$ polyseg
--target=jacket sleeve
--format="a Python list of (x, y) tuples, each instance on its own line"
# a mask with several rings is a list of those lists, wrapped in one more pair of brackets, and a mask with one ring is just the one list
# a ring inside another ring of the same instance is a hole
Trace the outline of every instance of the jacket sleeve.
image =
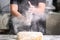
[(17, 4), (17, 0), (10, 0), (10, 4)]
[(46, 3), (46, 0), (38, 0), (38, 2)]

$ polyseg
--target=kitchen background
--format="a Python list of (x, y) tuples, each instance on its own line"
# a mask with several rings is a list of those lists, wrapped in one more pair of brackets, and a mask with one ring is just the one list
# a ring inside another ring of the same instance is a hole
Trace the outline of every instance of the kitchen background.
[[(60, 35), (60, 0), (46, 0), (46, 12), (48, 15), (46, 17), (46, 34), (49, 35), (47, 34), (52, 35)], [(10, 0), (0, 0), (0, 34), (9, 34), (10, 30), (9, 32), (11, 25), (12, 27), (11, 23), (13, 23), (9, 20), (10, 18), (10, 9), (9, 4), (10, 6)]]

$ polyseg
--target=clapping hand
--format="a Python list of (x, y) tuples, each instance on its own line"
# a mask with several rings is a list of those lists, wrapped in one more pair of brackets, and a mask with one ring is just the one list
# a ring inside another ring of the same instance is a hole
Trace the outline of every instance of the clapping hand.
[(32, 13), (36, 12), (37, 9), (34, 5), (33, 6), (29, 0), (28, 2), (30, 6), (29, 9), (29, 11)]

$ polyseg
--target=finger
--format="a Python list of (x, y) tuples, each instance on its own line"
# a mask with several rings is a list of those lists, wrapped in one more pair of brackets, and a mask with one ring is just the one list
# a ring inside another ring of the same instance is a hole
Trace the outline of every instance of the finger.
[(29, 0), (28, 2), (30, 6), (30, 7), (34, 7), (33, 6)]

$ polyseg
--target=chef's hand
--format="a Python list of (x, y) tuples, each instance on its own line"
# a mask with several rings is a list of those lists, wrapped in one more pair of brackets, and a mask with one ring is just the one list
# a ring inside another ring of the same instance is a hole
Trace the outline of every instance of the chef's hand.
[(40, 11), (40, 8), (34, 6), (34, 4), (33, 6), (29, 0), (28, 2), (30, 6), (29, 11), (32, 13), (40, 15), (41, 15), (45, 14)]
[(37, 8), (33, 5), (32, 5), (30, 1), (28, 1), (30, 8), (29, 6), (29, 11), (32, 13), (36, 12)]

